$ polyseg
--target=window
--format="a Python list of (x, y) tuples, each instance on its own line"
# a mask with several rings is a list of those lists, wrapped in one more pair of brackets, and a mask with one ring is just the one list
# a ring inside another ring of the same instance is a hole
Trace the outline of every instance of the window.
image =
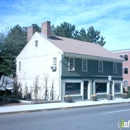
[(120, 55), (121, 58), (123, 58), (123, 55)]
[(117, 92), (121, 92), (121, 87), (120, 83), (115, 83), (115, 94)]
[(69, 58), (69, 71), (74, 71), (75, 69), (75, 59), (73, 58)]
[(82, 59), (82, 71), (87, 71), (87, 59)]
[(128, 86), (128, 81), (124, 81), (124, 87), (127, 88)]
[(117, 63), (113, 63), (113, 73), (117, 73)]
[(56, 66), (57, 64), (57, 58), (55, 57), (53, 57), (53, 65)]
[(96, 83), (96, 93), (106, 93), (107, 91), (107, 83)]
[(35, 47), (38, 47), (38, 40), (35, 40)]
[(65, 86), (65, 95), (79, 94), (81, 93), (81, 83), (66, 83)]
[(98, 70), (99, 72), (103, 72), (103, 61), (98, 61)]
[(124, 74), (128, 74), (128, 68), (124, 68)]
[(127, 62), (128, 60), (128, 55), (124, 55), (124, 58)]
[(18, 70), (21, 71), (21, 61), (19, 61), (18, 64)]

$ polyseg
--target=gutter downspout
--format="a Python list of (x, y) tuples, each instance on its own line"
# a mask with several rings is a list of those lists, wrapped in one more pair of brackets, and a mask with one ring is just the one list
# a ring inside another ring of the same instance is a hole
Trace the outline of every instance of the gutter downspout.
[[(61, 92), (61, 80), (62, 68), (62, 63), (61, 65), (62, 61), (63, 57), (64, 59), (64, 54), (61, 54), (61, 59), (59, 63), (59, 92), (60, 100), (62, 100), (62, 99), (61, 95), (62, 97)], [(58, 96), (58, 98), (59, 98), (59, 97)]]

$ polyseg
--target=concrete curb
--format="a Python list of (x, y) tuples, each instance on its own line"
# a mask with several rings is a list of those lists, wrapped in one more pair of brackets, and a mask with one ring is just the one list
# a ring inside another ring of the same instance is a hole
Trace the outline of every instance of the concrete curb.
[(14, 114), (25, 113), (37, 112), (44, 111), (58, 110), (63, 110), (70, 109), (79, 108), (90, 107), (99, 106), (110, 105), (121, 104), (130, 103), (130, 101), (126, 101), (124, 102), (120, 102), (114, 103), (116, 102), (110, 103), (106, 103), (94, 104), (86, 105), (74, 106), (62, 107), (52, 108), (48, 108), (42, 109), (44, 108), (41, 109), (29, 110), (25, 110), (10, 112), (6, 112), (0, 113), (0, 115)]

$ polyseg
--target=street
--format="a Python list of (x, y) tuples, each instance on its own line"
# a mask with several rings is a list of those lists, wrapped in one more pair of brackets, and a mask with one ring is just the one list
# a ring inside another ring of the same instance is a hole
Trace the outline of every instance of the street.
[[(63, 110), (65, 109), (58, 110), (46, 111), (38, 112), (26, 113), (12, 114), (4, 115), (0, 115), (0, 129), (3, 130), (119, 130), (118, 125), (118, 121), (123, 119), (126, 121), (130, 120), (130, 104), (120, 104), (116, 105), (107, 105), (101, 106), (87, 107), (81, 108), (69, 109)], [(130, 129), (130, 128), (126, 128), (129, 129)]]

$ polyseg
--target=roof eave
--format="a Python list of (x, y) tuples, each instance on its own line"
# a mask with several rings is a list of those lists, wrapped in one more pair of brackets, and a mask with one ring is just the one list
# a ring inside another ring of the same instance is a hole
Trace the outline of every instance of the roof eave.
[(90, 55), (78, 54), (68, 52), (64, 52), (64, 56), (67, 57), (65, 56), (70, 57), (81, 58), (85, 58), (89, 59), (98, 60), (109, 61), (122, 63), (122, 62), (125, 60), (121, 59), (116, 58), (118, 59), (114, 58), (105, 57), (95, 56)]

